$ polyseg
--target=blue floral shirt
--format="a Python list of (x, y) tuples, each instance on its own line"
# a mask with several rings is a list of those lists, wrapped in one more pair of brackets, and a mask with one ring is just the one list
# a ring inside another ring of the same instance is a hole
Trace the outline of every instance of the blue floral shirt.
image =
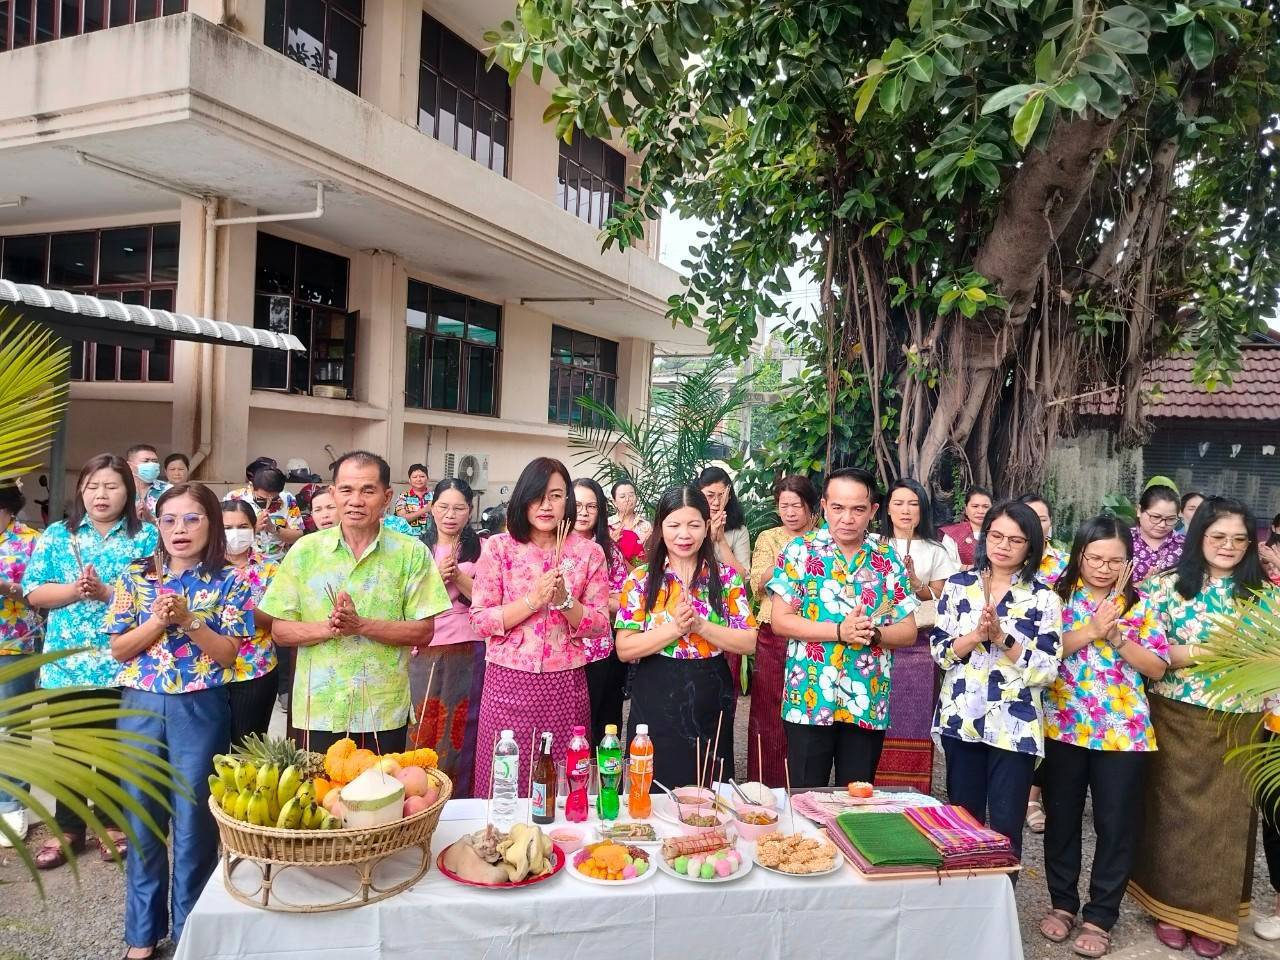
[(418, 539), (419, 539), (419, 532), (407, 521), (403, 518), (397, 515), (386, 515), (383, 519), (383, 526), (388, 530)]
[[(109, 634), (120, 635), (151, 620), (151, 606), (160, 595), (178, 593), (184, 595), (192, 618), (200, 618), (217, 634), (247, 640), (253, 636), (253, 588), (230, 567), (206, 575), (199, 567), (175, 575), (167, 569), (157, 570), (153, 559), (132, 562), (117, 581), (113, 603), (105, 618), (104, 630)], [(234, 668), (223, 668), (197, 645), (181, 627), (170, 626), (160, 640), (119, 666), (118, 685), (154, 693), (181, 694), (219, 686), (234, 681)]]
[[(104, 538), (87, 517), (73, 537), (64, 520), (50, 525), (41, 535), (23, 577), (22, 588), (26, 596), (43, 584), (72, 584), (80, 574), (75, 551), (84, 565), (92, 565), (104, 584), (113, 585), (129, 564), (155, 552), (159, 534), (155, 526), (144, 523), (137, 534), (129, 536), (123, 519), (116, 522)], [(115, 685), (118, 664), (109, 651), (109, 641), (102, 625), (109, 603), (90, 600), (81, 600), (49, 611), (45, 629), (44, 652), (88, 648), (80, 653), (42, 666), (39, 685), (43, 688), (62, 688), (74, 686), (106, 687)]]
[(154, 517), (157, 502), (160, 496), (173, 485), (164, 480), (158, 479), (144, 487), (139, 484), (137, 505), (146, 509)]
[(1005, 656), (1005, 648), (988, 641), (981, 642), (965, 657), (955, 654), (955, 641), (976, 628), (985, 603), (983, 583), (976, 571), (965, 571), (952, 576), (943, 588), (930, 641), (932, 657), (945, 672), (933, 726), (934, 733), (1015, 752), (1043, 756), (1043, 713), (1040, 692), (1057, 678), (1062, 649), (1062, 605), (1058, 595), (1037, 578), (1015, 581), (1008, 593), (995, 604), (1003, 632), (1023, 647), (1016, 661)]

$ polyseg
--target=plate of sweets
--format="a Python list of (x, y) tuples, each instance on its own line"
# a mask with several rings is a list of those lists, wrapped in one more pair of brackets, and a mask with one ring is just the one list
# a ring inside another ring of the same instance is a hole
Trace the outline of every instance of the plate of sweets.
[(803, 877), (827, 876), (839, 870), (843, 863), (843, 858), (833, 843), (821, 837), (799, 833), (789, 834), (774, 833), (760, 837), (756, 842), (755, 862), (765, 869), (784, 876)]
[(657, 868), (664, 873), (692, 882), (703, 883), (725, 883), (745, 876), (752, 867), (751, 859), (742, 855), (731, 838), (722, 832), (713, 832), (664, 840)]
[(576, 878), (588, 883), (605, 886), (620, 886), (634, 884), (644, 881), (653, 875), (650, 853), (635, 845), (607, 840), (587, 845), (571, 857), (568, 872)]

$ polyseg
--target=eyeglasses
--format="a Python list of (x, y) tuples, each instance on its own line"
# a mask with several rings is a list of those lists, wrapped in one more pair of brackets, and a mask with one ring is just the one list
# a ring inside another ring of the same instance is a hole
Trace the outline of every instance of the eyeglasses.
[(1246, 535), (1230, 535), (1219, 533), (1214, 533), (1205, 535), (1205, 540), (1217, 547), (1225, 546), (1238, 547), (1246, 546), (1249, 542), (1250, 538)]
[(593, 503), (577, 504), (577, 513), (598, 513), (598, 506)]
[(1027, 537), (1017, 536), (1007, 536), (997, 531), (988, 531), (986, 538), (990, 543), (995, 544), (1008, 543), (1009, 546), (1016, 549), (1025, 546), (1028, 542)]
[(1179, 518), (1177, 515), (1159, 515), (1148, 511), (1144, 514), (1152, 524), (1158, 526), (1172, 526), (1178, 522)]
[(1122, 569), (1127, 561), (1122, 558), (1104, 558), (1089, 554), (1084, 554), (1082, 559), (1091, 566), (1098, 569), (1104, 569), (1112, 572), (1116, 572)]
[(444, 516), (461, 516), (469, 513), (470, 507), (462, 506), (442, 507), (435, 508), (437, 512)]
[(167, 530), (174, 528), (180, 519), (184, 527), (195, 527), (205, 522), (206, 518), (203, 514), (189, 513), (180, 516), (172, 514), (164, 514), (158, 518), (158, 523), (161, 528)]

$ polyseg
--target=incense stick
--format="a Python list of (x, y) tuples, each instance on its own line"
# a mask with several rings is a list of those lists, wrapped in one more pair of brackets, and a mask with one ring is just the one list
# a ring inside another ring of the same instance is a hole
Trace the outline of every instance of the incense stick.
[[(724, 714), (723, 708), (721, 710), (718, 718), (714, 744), (709, 758), (714, 758), (718, 755), (718, 745)], [(714, 766), (713, 768), (714, 759), (712, 759), (708, 764), (708, 789), (711, 789), (711, 783), (710, 778), (714, 773)]]
[(417, 735), (416, 739), (420, 744), (422, 736), (422, 730), (425, 720), (430, 691), (432, 686), (435, 669), (438, 661), (433, 661), (432, 665), (429, 672), (428, 681), (425, 689), (420, 712)]
[[(496, 772), (491, 758), (490, 785), (486, 807), (486, 829), (492, 824), (491, 809), (494, 792)], [(490, 752), (490, 758), (494, 756), (499, 739), (500, 733), (495, 731), (494, 738), (494, 742)]]
[(310, 741), (311, 725), (310, 721), (311, 689), (311, 665), (310, 658), (308, 658), (308, 663), (306, 683), (305, 720), (306, 727), (304, 734), (305, 743), (304, 748), (310, 754)]
[[(762, 738), (762, 734), (758, 732), (757, 735), (757, 744), (758, 766), (757, 772), (763, 782), (763, 759)], [(748, 744), (748, 754), (749, 752), (749, 742)]]
[(791, 831), (794, 835), (796, 831), (794, 818), (795, 814), (792, 802), (792, 793), (789, 772), (789, 763), (787, 757), (784, 756), (784, 772), (787, 802), (788, 808), (790, 812), (791, 826)]

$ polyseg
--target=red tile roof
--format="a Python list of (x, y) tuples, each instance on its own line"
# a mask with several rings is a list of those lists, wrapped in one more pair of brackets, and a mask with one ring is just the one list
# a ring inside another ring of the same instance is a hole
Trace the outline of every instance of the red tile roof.
[[(1161, 395), (1144, 403), (1144, 413), (1151, 418), (1227, 420), (1280, 420), (1280, 345), (1252, 344), (1242, 349), (1242, 369), (1235, 374), (1231, 385), (1219, 385), (1215, 391), (1209, 391), (1194, 382), (1192, 374), (1194, 359), (1191, 355), (1177, 355), (1157, 360), (1143, 378), (1142, 388), (1145, 393), (1158, 385)], [(1115, 393), (1109, 392), (1081, 401), (1079, 412), (1086, 415), (1107, 416), (1115, 412)]]

